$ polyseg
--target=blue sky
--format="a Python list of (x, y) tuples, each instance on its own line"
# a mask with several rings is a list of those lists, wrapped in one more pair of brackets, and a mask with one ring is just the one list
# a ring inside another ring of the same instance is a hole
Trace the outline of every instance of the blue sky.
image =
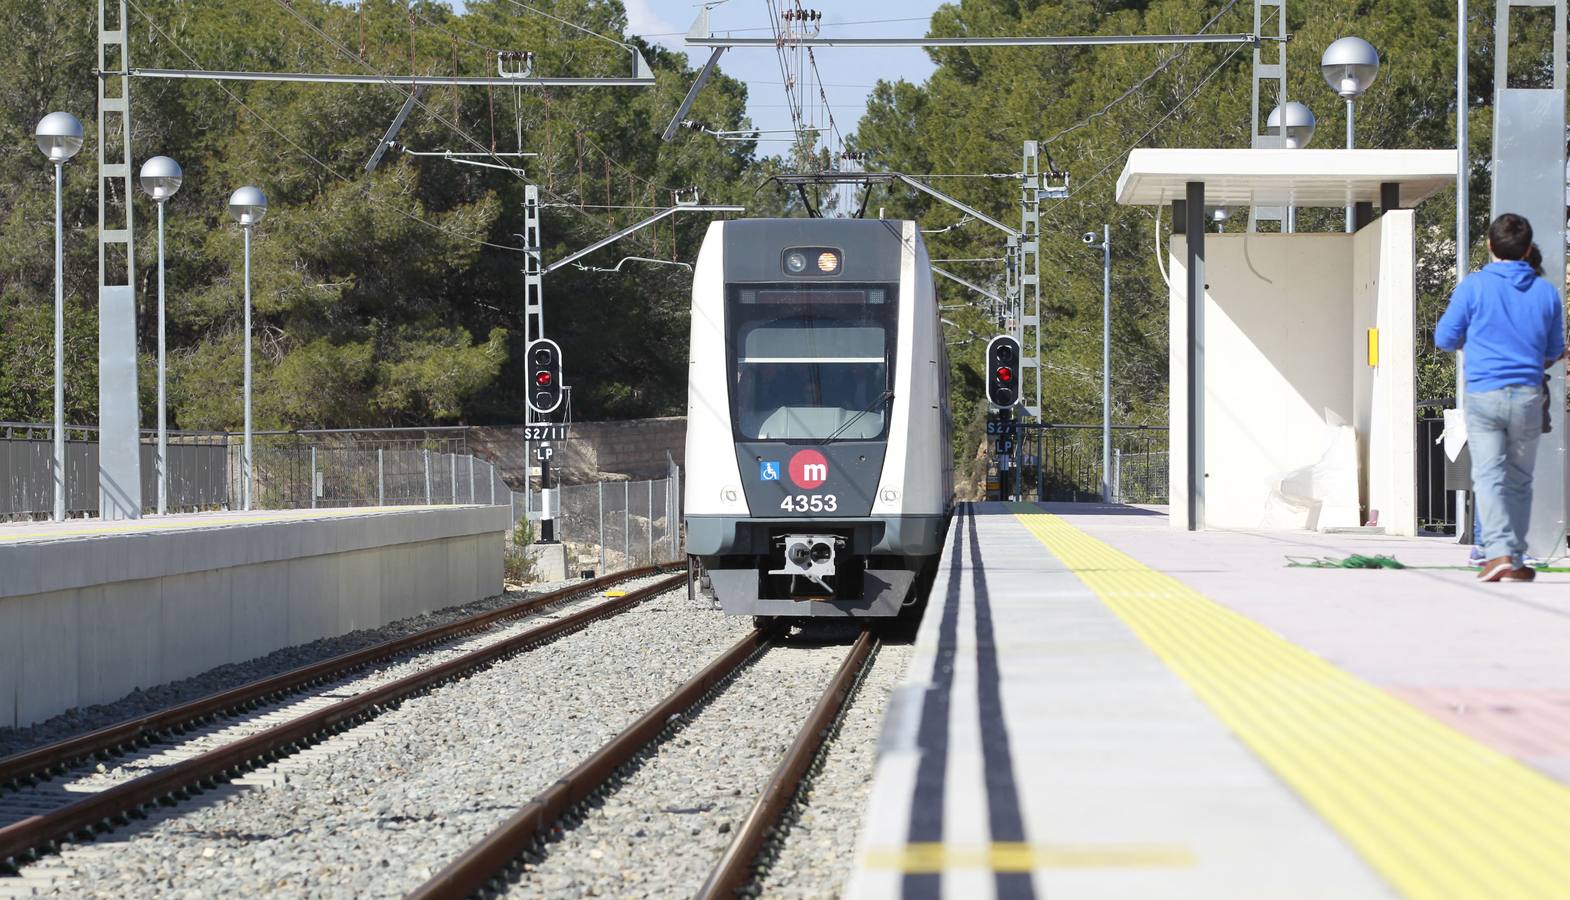
[[(934, 68), (923, 50), (911, 48), (883, 49), (854, 49), (821, 48), (815, 52), (818, 70), (834, 121), (841, 134), (853, 131), (875, 81), (902, 79), (920, 83)], [(822, 12), (822, 33), (862, 36), (900, 36), (925, 34), (929, 18), (939, 5), (939, 0), (860, 0), (856, 2), (804, 1), (804, 7)], [(756, 128), (770, 130), (790, 129), (792, 124), (782, 80), (779, 57), (771, 48), (728, 50), (719, 66), (724, 73), (747, 82), (750, 114)], [(688, 52), (690, 64), (697, 65), (707, 58), (707, 50), (687, 51), (682, 40), (702, 7), (690, 0), (623, 0), (629, 16), (629, 31), (679, 52)], [(732, 31), (738, 36), (768, 36), (770, 15), (762, 0), (730, 0), (711, 9), (711, 26), (716, 33)], [(783, 152), (786, 143), (764, 143), (758, 148), (763, 155)], [(816, 110), (809, 112), (820, 126), (826, 126), (827, 114)], [(816, 99), (815, 86), (809, 93)]]

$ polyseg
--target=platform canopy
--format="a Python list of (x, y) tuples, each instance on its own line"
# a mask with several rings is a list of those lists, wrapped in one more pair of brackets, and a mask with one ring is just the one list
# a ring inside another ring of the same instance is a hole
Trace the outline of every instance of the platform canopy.
[(1203, 182), (1207, 205), (1257, 206), (1336, 207), (1361, 202), (1380, 204), (1382, 184), (1399, 184), (1401, 208), (1410, 208), (1456, 182), (1457, 160), (1455, 150), (1321, 149), (1186, 149), (1152, 148), (1132, 151), (1117, 184), (1117, 202), (1126, 205), (1162, 205), (1185, 198), (1187, 183)]

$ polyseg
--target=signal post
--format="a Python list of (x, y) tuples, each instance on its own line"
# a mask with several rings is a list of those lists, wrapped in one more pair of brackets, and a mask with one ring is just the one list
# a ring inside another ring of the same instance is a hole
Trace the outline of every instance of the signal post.
[[(526, 352), (528, 382), (527, 395), (529, 410), (536, 415), (545, 416), (557, 410), (562, 404), (563, 396), (561, 349), (553, 340), (541, 338), (530, 343)], [(550, 487), (550, 461), (554, 451), (547, 436), (536, 449), (541, 475), (541, 525), (537, 543), (554, 543), (555, 496)], [(554, 426), (545, 426), (544, 431), (553, 432)]]
[(996, 426), (989, 420), (989, 437), (995, 437), (996, 441), (992, 448), (997, 458), (1000, 475), (1000, 494), (1009, 492), (1002, 485), (1009, 469), (1013, 472), (1012, 496), (1022, 496), (1021, 470), (1013, 459), (1020, 425), (1013, 419), (1013, 410), (1021, 401), (1020, 376), (1021, 346), (1019, 340), (1010, 335), (999, 335), (989, 342), (986, 350), (987, 372), (987, 400), (996, 411)]

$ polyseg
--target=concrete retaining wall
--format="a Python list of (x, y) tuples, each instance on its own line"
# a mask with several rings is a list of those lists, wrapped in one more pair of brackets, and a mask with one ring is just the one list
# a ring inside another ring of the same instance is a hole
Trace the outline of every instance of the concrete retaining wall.
[(74, 707), (114, 701), (135, 689), (162, 684), (295, 645), (490, 596), (502, 591), (502, 534), (508, 524), (507, 507), (462, 507), (253, 522), (167, 532), (140, 532), (0, 545), (0, 726), (29, 725)]
[[(565, 484), (578, 484), (604, 480), (617, 480), (617, 476), (632, 480), (659, 479), (667, 474), (666, 452), (680, 465), (684, 465), (686, 417), (664, 417), (638, 420), (573, 423), (568, 441), (558, 444), (552, 460), (553, 472), (560, 473)], [(521, 490), (527, 473), (521, 429), (508, 427), (475, 427), (468, 435), (469, 444), (481, 457), (497, 464), (505, 480), (516, 490)]]

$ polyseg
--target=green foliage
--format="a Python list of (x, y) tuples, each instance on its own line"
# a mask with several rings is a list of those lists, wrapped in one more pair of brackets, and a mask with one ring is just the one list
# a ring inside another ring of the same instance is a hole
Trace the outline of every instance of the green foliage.
[[(947, 48), (930, 52), (938, 68), (924, 84), (880, 82), (852, 141), (873, 160), (869, 166), (915, 173), (1011, 173), (1019, 171), (1022, 140), (1039, 140), (1052, 161), (1072, 174), (1071, 197), (1042, 203), (1041, 252), (1044, 347), (1043, 415), (1050, 421), (1091, 422), (1100, 420), (1101, 289), (1100, 252), (1087, 252), (1078, 236), (1110, 222), (1114, 249), (1112, 367), (1114, 422), (1164, 423), (1167, 409), (1167, 289), (1156, 258), (1156, 230), (1169, 231), (1168, 213), (1115, 205), (1112, 192), (1129, 150), (1137, 146), (1248, 147), (1251, 51), (1228, 46), (1085, 48)], [(1378, 80), (1357, 108), (1358, 146), (1393, 148), (1454, 146), (1454, 4), (1443, 0), (1290, 0), (1289, 97), (1306, 102), (1319, 117), (1314, 147), (1340, 147), (1347, 114), (1318, 71), (1319, 54), (1335, 37), (1355, 33), (1373, 42), (1385, 59)], [(1193, 33), (1209, 22), (1217, 34), (1252, 31), (1252, 4), (1196, 0), (1050, 0), (1021, 4), (1006, 0), (964, 0), (942, 6), (932, 19), (932, 35)], [(1454, 284), (1454, 194), (1448, 190), (1419, 207), (1419, 397), (1444, 398), (1453, 392), (1453, 360), (1432, 348), (1432, 328)], [(1474, 3), (1471, 22), (1472, 236), (1486, 225), (1492, 60), (1492, 7)], [(966, 424), (965, 405), (979, 394), (984, 340), (998, 327), (977, 309), (979, 298), (956, 284), (939, 281), (951, 342), (957, 426)], [(947, 178), (935, 185), (1003, 222), (1019, 222), (1018, 193), (1013, 179)], [(927, 237), (934, 259), (1000, 257), (1003, 235), (973, 221)], [(961, 222), (956, 209), (900, 189), (875, 202), (893, 215), (918, 217), (929, 230)], [(956, 263), (944, 266), (997, 292), (1004, 286), (1000, 263)], [(979, 439), (978, 426), (956, 428), (955, 471), (965, 472)], [(1340, 230), (1341, 210), (1313, 210), (1299, 217), (1304, 230)], [(1225, 224), (1229, 231), (1244, 227), (1246, 213), (1239, 211)], [(1276, 101), (1267, 89), (1265, 110)]]
[[(523, 178), (505, 171), (390, 151), (371, 177), (363, 166), (407, 94), (397, 85), (356, 86), (135, 79), (132, 83), (134, 164), (158, 153), (175, 157), (185, 168), (185, 184), (167, 206), (167, 300), (171, 420), (177, 428), (235, 428), (241, 421), (243, 237), (224, 209), (228, 193), (245, 183), (262, 187), (271, 207), (254, 234), (252, 272), (255, 414), (258, 427), (370, 426), (521, 420)], [(0, 177), (14, 189), (0, 193), (0, 418), (46, 420), (52, 407), (52, 176), (32, 143), (32, 126), (48, 110), (69, 109), (88, 126), (88, 145), (66, 168), (68, 417), (96, 422), (96, 197), (93, 191), (94, 4), (91, 0), (0, 0), (0, 19), (14, 51), (0, 59)], [(544, 260), (550, 261), (647, 215), (645, 207), (670, 205), (672, 188), (696, 185), (711, 202), (745, 200), (752, 147), (684, 135), (669, 145), (658, 132), (695, 74), (678, 55), (644, 46), (659, 83), (654, 89), (427, 89), (397, 138), (408, 149), (537, 153), (517, 162), (542, 189)], [(227, 0), (223, 3), (135, 0), (130, 13), (134, 67), (494, 75), (494, 49), (531, 49), (540, 75), (630, 75), (630, 52), (501, 0), (471, 0), (464, 15), (428, 0), (371, 0), (352, 5), (318, 0)], [(561, 270), (546, 283), (547, 320), (572, 369), (582, 366), (573, 412), (582, 418), (673, 413), (684, 407), (688, 275), (678, 268), (629, 265), (630, 275)], [(157, 341), (156, 208), (138, 193), (134, 200), (142, 410), (153, 422)], [(707, 218), (690, 215), (632, 237), (583, 262), (609, 268), (622, 254), (692, 260)], [(627, 18), (618, 0), (542, 0), (531, 5), (604, 34), (621, 35)], [(744, 87), (718, 76), (703, 94), (693, 114), (725, 129), (744, 126)]]
[(504, 549), (504, 576), (506, 581), (515, 584), (531, 584), (537, 582), (540, 578), (535, 559), (526, 550), (534, 543), (535, 537), (532, 521), (525, 518), (519, 521), (509, 536)]
[[(390, 151), (371, 177), (362, 168), (406, 95), (395, 85), (340, 86), (138, 79), (133, 84), (135, 160), (164, 152), (184, 164), (187, 181), (167, 209), (170, 402), (176, 427), (233, 428), (240, 424), (242, 237), (223, 207), (234, 187), (258, 184), (272, 202), (252, 247), (257, 427), (513, 422), (521, 418), (523, 179), (503, 171)], [(1154, 251), (1161, 213), (1115, 205), (1111, 188), (1133, 146), (1247, 146), (1250, 50), (1231, 47), (948, 48), (931, 52), (938, 68), (924, 84), (880, 82), (851, 140), (874, 168), (916, 173), (1016, 173), (1022, 140), (1041, 140), (1051, 160), (1074, 176), (1071, 199), (1044, 203), (1041, 236), (1046, 418), (1094, 422), (1100, 415), (1100, 261), (1077, 237), (1110, 222), (1114, 249), (1113, 394), (1116, 421), (1161, 423), (1167, 411), (1167, 292)], [(697, 185), (706, 201), (747, 203), (751, 215), (801, 214), (801, 198), (758, 187), (787, 162), (686, 131), (667, 144), (658, 135), (695, 74), (682, 56), (634, 40), (657, 73), (654, 89), (427, 89), (397, 139), (411, 150), (534, 152), (520, 163), (545, 202), (541, 255), (548, 262), (670, 204), (672, 188)], [(32, 144), (32, 125), (51, 109), (72, 110), (88, 126), (88, 146), (65, 174), (67, 417), (96, 421), (96, 198), (93, 173), (93, 0), (0, 0), (0, 21), (11, 46), (0, 66), (0, 224), (0, 419), (47, 420), (52, 403), (53, 177)], [(463, 15), (434, 0), (228, 0), (222, 3), (134, 0), (132, 64), (139, 67), (490, 74), (496, 49), (533, 49), (538, 75), (629, 74), (627, 50), (500, 0), (470, 0)], [(689, 274), (675, 267), (630, 263), (618, 275), (566, 267), (546, 279), (548, 331), (563, 345), (578, 418), (674, 414), (684, 409)], [(1443, 0), (1290, 0), (1289, 92), (1316, 110), (1319, 147), (1339, 146), (1346, 112), (1318, 75), (1318, 53), (1336, 36), (1357, 32), (1381, 49), (1386, 65), (1356, 113), (1360, 146), (1445, 147), (1453, 141), (1453, 3)], [(960, 0), (932, 16), (931, 34), (1177, 33), (1251, 31), (1252, 4), (1198, 0)], [(1427, 337), (1452, 285), (1453, 196), (1447, 191), (1419, 208), (1420, 398), (1448, 396), (1454, 365)], [(969, 471), (980, 439), (981, 349), (998, 326), (963, 287), (940, 281), (951, 351), (957, 472)], [(879, 192), (868, 207), (923, 223), (931, 254), (938, 259), (998, 258), (1003, 236), (941, 204), (902, 188)], [(1486, 222), (1492, 83), (1492, 8), (1474, 3), (1471, 34), (1472, 235)], [(136, 275), (144, 416), (151, 425), (156, 334), (155, 207), (138, 194)], [(682, 216), (641, 232), (582, 261), (603, 268), (631, 255), (692, 261), (708, 217)], [(1004, 222), (1018, 222), (1018, 182), (1005, 178), (944, 178), (939, 187)], [(604, 34), (622, 35), (627, 16), (620, 0), (531, 0), (531, 5)], [(690, 115), (720, 129), (746, 127), (746, 87), (719, 73)], [(999, 262), (953, 262), (944, 266), (997, 292), (1004, 286)], [(1338, 228), (1339, 210), (1306, 212), (1304, 228)], [(1520, 78), (1540, 76), (1541, 54), (1522, 53), (1513, 66)], [(793, 165), (827, 165), (795, 148)]]

